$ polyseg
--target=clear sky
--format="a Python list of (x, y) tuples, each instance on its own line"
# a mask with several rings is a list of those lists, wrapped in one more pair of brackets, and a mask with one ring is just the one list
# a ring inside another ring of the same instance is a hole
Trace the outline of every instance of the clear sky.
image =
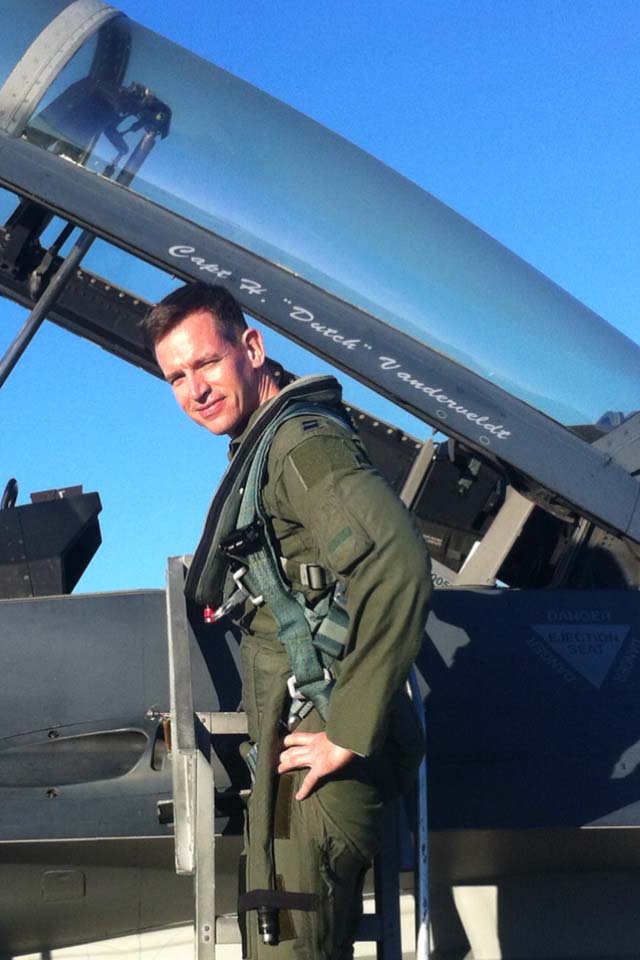
[[(179, 3), (175, 0), (124, 0), (118, 6), (131, 17), (301, 110), (373, 154), (469, 218), (637, 341), (640, 283), (639, 80), (640, 4), (626, 0), (608, 6), (589, 0), (405, 0), (401, 3), (384, 0), (240, 0)], [(178, 412), (165, 386), (50, 325), (45, 325), (0, 395), (0, 484), (13, 475), (19, 480), (22, 504), (33, 490), (79, 483), (102, 494), (104, 545), (78, 588), (86, 591), (162, 586), (166, 556), (193, 550), (210, 497), (225, 461), (226, 442), (199, 431)], [(23, 317), (19, 309), (4, 305), (0, 349), (11, 339)], [(311, 371), (315, 362), (298, 358), (268, 333), (270, 352)], [(172, 282), (141, 273), (138, 291), (159, 296)], [(397, 419), (389, 407), (358, 392), (352, 398), (388, 419)], [(423, 437), (428, 428), (402, 416), (402, 425)], [(123, 278), (125, 287), (137, 286), (135, 276)]]

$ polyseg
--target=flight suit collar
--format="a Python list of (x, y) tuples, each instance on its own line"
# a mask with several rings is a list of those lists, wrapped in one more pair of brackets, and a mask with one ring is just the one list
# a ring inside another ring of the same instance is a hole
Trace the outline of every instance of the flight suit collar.
[(277, 397), (281, 397), (291, 387), (298, 389), (308, 381), (314, 386), (318, 386), (318, 397), (313, 396), (313, 388), (311, 388), (310, 400), (322, 403), (334, 404), (341, 402), (341, 388), (338, 382), (329, 376), (310, 376), (300, 378), (285, 386), (277, 395), (258, 407), (251, 415), (242, 433), (236, 437), (230, 440), (227, 456), (229, 461), (233, 459), (243, 441), (259, 419), (266, 413)]
[(251, 415), (242, 433), (236, 437), (230, 439), (227, 456), (229, 461), (232, 460), (241, 444), (258, 419), (264, 414), (274, 398), (272, 398), (258, 407)]

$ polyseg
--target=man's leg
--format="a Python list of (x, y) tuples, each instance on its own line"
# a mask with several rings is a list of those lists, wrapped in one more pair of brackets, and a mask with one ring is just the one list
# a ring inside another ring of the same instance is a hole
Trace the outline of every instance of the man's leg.
[(379, 840), (379, 824), (382, 805), (377, 790), (356, 769), (351, 777), (328, 782), (304, 801), (295, 801), (295, 795), (305, 771), (283, 775), (279, 779), (274, 826), (274, 856), (277, 887), (284, 892), (313, 894), (312, 910), (284, 909), (279, 910), (279, 944), (274, 946), (263, 944), (258, 936), (256, 912), (251, 910), (246, 916), (250, 960), (348, 960), (352, 955), (353, 940), (361, 912), (363, 879)]

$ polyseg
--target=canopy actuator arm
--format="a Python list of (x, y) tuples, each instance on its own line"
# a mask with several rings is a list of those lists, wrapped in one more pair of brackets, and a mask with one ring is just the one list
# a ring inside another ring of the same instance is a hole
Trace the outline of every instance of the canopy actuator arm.
[(95, 239), (95, 235), (87, 231), (83, 231), (60, 267), (53, 276), (49, 284), (27, 318), (24, 324), (0, 361), (0, 388), (2, 387), (39, 328), (42, 322), (62, 291), (69, 277), (77, 267)]

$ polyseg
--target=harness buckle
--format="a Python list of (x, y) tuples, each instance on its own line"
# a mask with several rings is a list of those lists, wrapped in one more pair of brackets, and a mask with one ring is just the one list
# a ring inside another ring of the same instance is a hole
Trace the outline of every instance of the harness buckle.
[(261, 605), (264, 601), (262, 596), (253, 596), (248, 588), (241, 581), (249, 569), (244, 566), (239, 566), (236, 570), (232, 572), (232, 578), (236, 586), (235, 590), (226, 601), (213, 611), (209, 607), (205, 613), (205, 621), (208, 623), (214, 623), (226, 615), (238, 605), (248, 599), (256, 607)]
[(262, 595), (257, 596), (253, 596), (250, 591), (245, 585), (240, 582), (248, 571), (248, 567), (244, 566), (239, 566), (234, 573), (232, 571), (232, 578), (236, 584), (237, 589), (235, 593), (239, 592), (255, 606), (259, 606), (264, 603), (264, 599)]
[[(287, 681), (287, 687), (289, 695), (292, 701), (304, 701), (308, 699), (302, 691), (298, 690), (297, 685), (296, 677), (292, 674)], [(323, 670), (323, 677), (328, 683), (332, 682), (333, 677), (329, 669), (325, 667)]]

